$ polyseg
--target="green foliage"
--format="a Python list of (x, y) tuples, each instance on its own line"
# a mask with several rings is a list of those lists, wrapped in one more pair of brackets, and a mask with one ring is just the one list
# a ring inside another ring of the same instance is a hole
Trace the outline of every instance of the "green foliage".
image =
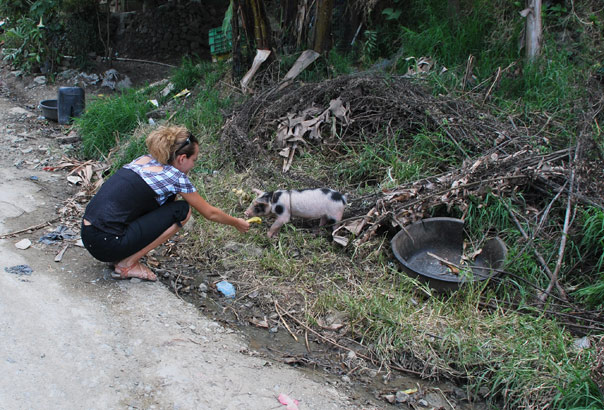
[(343, 75), (348, 74), (352, 72), (353, 62), (353, 58), (349, 55), (345, 55), (339, 52), (335, 49), (333, 49), (329, 52), (328, 59), (328, 64), (330, 68), (331, 75), (335, 77), (339, 75)]
[(28, 72), (36, 71), (40, 69), (47, 71), (51, 70), (54, 65), (59, 63), (60, 59), (53, 46), (52, 41), (54, 37), (53, 25), (44, 25), (42, 18), (38, 20), (27, 17), (21, 17), (12, 27), (6, 31), (2, 37), (5, 42), (5, 46), (3, 50), (3, 59), (11, 64)]
[(572, 115), (572, 109), (580, 97), (581, 90), (576, 85), (578, 73), (575, 65), (569, 61), (570, 55), (563, 50), (556, 50), (553, 44), (543, 46), (543, 56), (532, 64), (525, 64), (521, 77), (505, 77), (501, 82), (500, 91), (496, 94), (505, 100), (512, 101), (522, 98), (524, 109), (528, 111), (539, 110), (567, 115)]
[(64, 54), (75, 56), (77, 65), (83, 67), (87, 62), (87, 56), (90, 51), (97, 51), (100, 47), (100, 41), (98, 37), (98, 14), (97, 9), (98, 3), (94, 0), (38, 0), (26, 2), (8, 1), (0, 1), (0, 9), (8, 18), (7, 31), (4, 36), (10, 45), (4, 51), (5, 59), (15, 66), (29, 72), (40, 70), (44, 73), (54, 73)]
[(364, 30), (364, 40), (362, 43), (362, 59), (366, 62), (372, 61), (377, 58), (379, 54), (378, 41), (378, 31), (374, 30)]
[(469, 201), (464, 220), (464, 225), (470, 237), (478, 238), (485, 234), (485, 232), (491, 232), (498, 235), (512, 230), (514, 226), (510, 219), (509, 210), (515, 208), (512, 204), (510, 199), (502, 198), (492, 193), (487, 193), (483, 199), (474, 197)]
[(28, 13), (30, 7), (30, 3), (24, 1), (18, 0), (2, 0), (0, 3), (0, 15), (10, 20), (17, 20)]
[(147, 121), (145, 115), (151, 108), (144, 93), (128, 90), (118, 95), (107, 98), (93, 100), (87, 107), (81, 117), (75, 119), (74, 123), (82, 136), (83, 155), (88, 158), (101, 158), (106, 156), (119, 142), (136, 128), (139, 123)]
[(582, 236), (578, 244), (579, 252), (579, 257), (582, 261), (587, 262), (591, 261), (593, 266), (592, 274), (584, 279), (583, 287), (575, 292), (575, 296), (581, 299), (584, 303), (593, 308), (601, 310), (604, 306), (604, 211), (598, 208), (588, 207), (581, 215)]
[[(472, 6), (471, 10), (453, 18), (446, 2), (438, 2), (430, 1), (428, 7), (422, 8), (423, 12), (414, 21), (401, 28), (400, 42), (407, 55), (419, 57), (424, 56), (429, 56), (437, 60), (439, 64), (450, 69), (463, 66), (471, 53), (476, 57), (476, 69), (478, 73), (485, 72), (489, 74), (498, 66), (502, 64), (502, 59), (510, 60), (518, 56), (510, 43), (514, 44), (513, 38), (506, 38), (504, 43), (498, 44), (496, 49), (490, 49), (489, 44), (492, 32), (498, 30), (496, 16), (493, 12), (492, 5), (488, 5), (483, 2), (477, 2)], [(419, 8), (415, 7), (413, 11), (418, 12)], [(402, 66), (401, 69), (406, 71), (406, 67)]]
[(136, 130), (135, 130), (132, 136), (128, 138), (124, 138), (120, 144), (120, 148), (113, 157), (113, 159), (111, 163), (110, 174), (112, 174), (118, 170), (126, 164), (131, 162), (135, 159), (147, 153), (147, 148), (145, 142), (147, 136), (151, 130), (149, 126), (141, 126)]
[(387, 187), (400, 184), (429, 175), (437, 174), (460, 162), (461, 154), (458, 158), (454, 153), (458, 150), (454, 143), (441, 132), (430, 132), (426, 130), (410, 137), (402, 135), (373, 136), (370, 140), (366, 135), (360, 143), (345, 145), (346, 155), (336, 165), (336, 175), (347, 180), (348, 183), (356, 184), (360, 182)]
[(554, 397), (552, 408), (580, 410), (598, 410), (604, 408), (604, 398), (600, 392), (598, 387), (590, 377), (590, 365), (595, 359), (592, 352), (585, 352), (585, 360), (581, 361), (571, 362), (562, 361), (561, 371), (568, 377), (568, 381), (560, 387), (558, 394)]
[(192, 105), (178, 111), (174, 116), (174, 122), (183, 124), (200, 139), (200, 151), (202, 152), (200, 166), (207, 169), (215, 169), (223, 165), (226, 159), (218, 143), (219, 132), (224, 120), (223, 113), (232, 103), (230, 98), (222, 96), (216, 86), (226, 71), (226, 65), (222, 63), (215, 63), (203, 62), (196, 64), (183, 60), (183, 66), (173, 74), (172, 81), (176, 84), (182, 84), (174, 90), (180, 90), (183, 85), (190, 88), (196, 87), (197, 94)]
[(182, 58), (180, 66), (173, 70), (171, 76), (171, 81), (174, 86), (174, 92), (177, 93), (184, 89), (190, 89), (200, 82), (205, 75), (212, 75), (211, 62), (203, 62), (196, 58), (186, 56)]

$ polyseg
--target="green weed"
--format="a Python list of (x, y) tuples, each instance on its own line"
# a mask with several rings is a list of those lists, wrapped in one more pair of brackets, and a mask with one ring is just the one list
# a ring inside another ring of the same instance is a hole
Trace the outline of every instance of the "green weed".
[(581, 282), (582, 287), (574, 293), (581, 299), (584, 303), (593, 308), (601, 309), (604, 305), (604, 211), (598, 208), (590, 207), (583, 211), (581, 218), (582, 234), (578, 244), (578, 258), (590, 265), (589, 260), (594, 268), (590, 269), (592, 274), (584, 278)]
[(126, 164), (129, 163), (140, 156), (147, 154), (147, 149), (145, 141), (147, 135), (151, 132), (153, 127), (148, 124), (140, 124), (133, 132), (130, 137), (124, 139), (115, 153), (112, 158), (110, 172), (112, 174)]
[(181, 60), (181, 64), (177, 68), (172, 71), (170, 79), (174, 87), (174, 92), (177, 93), (184, 89), (192, 89), (196, 85), (202, 81), (204, 75), (212, 71), (211, 68), (211, 63), (207, 62), (202, 62), (201, 60), (190, 57), (185, 57)]
[(340, 178), (347, 180), (349, 184), (355, 184), (363, 182), (386, 187), (394, 186), (426, 176), (440, 173), (459, 163), (463, 156), (460, 152), (459, 158), (451, 154), (458, 150), (454, 143), (439, 132), (432, 132), (424, 131), (410, 137), (401, 134), (393, 136), (375, 136), (371, 140), (367, 137), (354, 145), (350, 144), (344, 144), (345, 155), (343, 160), (336, 165), (336, 175)]
[(119, 95), (103, 98), (98, 98), (91, 101), (82, 115), (74, 120), (74, 124), (82, 136), (82, 148), (85, 158), (99, 158), (106, 157), (110, 150), (114, 148), (120, 141), (130, 135), (140, 122), (146, 122), (146, 114), (152, 107), (144, 94), (133, 90), (126, 90)]
[(329, 53), (328, 58), (328, 62), (332, 76), (336, 77), (334, 76), (349, 74), (352, 72), (353, 63), (351, 55), (346, 55), (339, 52), (335, 49), (332, 49)]

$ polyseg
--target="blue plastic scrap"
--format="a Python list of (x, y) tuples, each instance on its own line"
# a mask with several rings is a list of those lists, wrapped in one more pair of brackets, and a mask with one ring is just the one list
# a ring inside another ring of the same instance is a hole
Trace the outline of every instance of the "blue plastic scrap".
[(222, 281), (217, 283), (216, 286), (217, 290), (222, 293), (225, 297), (230, 298), (234, 298), (236, 293), (235, 289), (233, 285), (227, 281)]
[(55, 230), (40, 237), (38, 241), (48, 245), (59, 242), (63, 240), (71, 240), (76, 237), (76, 233), (67, 227), (63, 225), (59, 225)]
[(16, 266), (9, 267), (5, 267), (4, 270), (8, 273), (20, 275), (31, 275), (33, 271), (32, 268), (27, 265), (14, 265)]

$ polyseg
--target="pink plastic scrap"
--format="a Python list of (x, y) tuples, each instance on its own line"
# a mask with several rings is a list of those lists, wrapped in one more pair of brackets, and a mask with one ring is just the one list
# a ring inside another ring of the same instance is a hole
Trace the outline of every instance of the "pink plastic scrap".
[(287, 395), (282, 393), (278, 396), (278, 401), (282, 404), (287, 406), (285, 410), (299, 410), (298, 406), (299, 402), (298, 400), (292, 399)]

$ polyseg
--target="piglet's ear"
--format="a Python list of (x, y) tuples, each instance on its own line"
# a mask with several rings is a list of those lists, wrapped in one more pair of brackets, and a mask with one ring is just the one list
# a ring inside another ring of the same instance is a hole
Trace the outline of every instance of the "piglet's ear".
[(251, 190), (258, 195), (260, 195), (260, 196), (264, 194), (264, 192), (258, 189), (254, 188)]

